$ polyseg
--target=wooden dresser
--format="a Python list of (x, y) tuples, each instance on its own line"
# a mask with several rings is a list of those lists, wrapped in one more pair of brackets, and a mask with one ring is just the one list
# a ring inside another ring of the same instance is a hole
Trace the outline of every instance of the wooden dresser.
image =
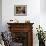
[(8, 27), (9, 29), (10, 32), (11, 30), (12, 36), (13, 41), (20, 43), (24, 43), (23, 44), (22, 46), (33, 46), (33, 30), (31, 29), (33, 29), (32, 25), (34, 24), (32, 23), (6, 23), (10, 26)]

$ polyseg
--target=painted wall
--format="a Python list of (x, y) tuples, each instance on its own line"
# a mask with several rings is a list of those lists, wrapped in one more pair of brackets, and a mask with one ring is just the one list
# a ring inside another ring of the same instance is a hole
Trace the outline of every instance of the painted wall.
[[(40, 17), (39, 19), (40, 11), (40, 0), (39, 1), (37, 0), (33, 1), (35, 0), (22, 0), (24, 1), (20, 0), (19, 1), (17, 0), (3, 0), (2, 3), (2, 22), (4, 27), (5, 25), (4, 29), (7, 30), (5, 27), (6, 27), (6, 23), (11, 19), (16, 19), (20, 21), (18, 22), (23, 22), (27, 19), (31, 21), (30, 22), (36, 23), (40, 23), (39, 22)], [(27, 16), (14, 16), (14, 5), (19, 5), (17, 4), (22, 4), (27, 5)], [(22, 18), (23, 18), (23, 19), (22, 20)], [(37, 22), (37, 20), (38, 20), (38, 21)]]
[(41, 12), (45, 14), (46, 12), (46, 0), (40, 0), (40, 6)]
[(0, 0), (0, 31), (2, 31), (2, 0)]
[(44, 31), (46, 31), (46, 20), (45, 22), (46, 18), (46, 0), (40, 0), (40, 23), (43, 28)]
[[(30, 20), (31, 23), (34, 23), (33, 28), (33, 37), (34, 35), (33, 40), (33, 44), (34, 46), (38, 46), (38, 40), (36, 36), (36, 26), (37, 28), (40, 23), (41, 25), (45, 30), (46, 28), (45, 29), (46, 25), (45, 27), (46, 23), (44, 20), (46, 20), (46, 15), (42, 14), (41, 10), (42, 12), (42, 9), (40, 8), (44, 7), (40, 5), (42, 5), (42, 1), (41, 3), (40, 0), (22, 0), (24, 1), (20, 0), (2, 0), (2, 21), (3, 31), (7, 31), (8, 29), (8, 27), (7, 22), (12, 19), (16, 19), (20, 22), (25, 22), (25, 20)], [(25, 5), (27, 5), (27, 16), (14, 16), (14, 5), (19, 5), (17, 4), (22, 5), (20, 4)], [(36, 41), (36, 39), (37, 39), (37, 40)]]

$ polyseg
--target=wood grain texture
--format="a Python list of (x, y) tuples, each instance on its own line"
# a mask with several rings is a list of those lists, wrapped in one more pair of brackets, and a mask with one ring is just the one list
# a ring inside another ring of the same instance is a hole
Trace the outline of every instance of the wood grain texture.
[[(33, 30), (31, 29), (33, 29), (32, 25), (34, 24), (32, 23), (6, 23), (9, 25), (8, 29), (9, 27), (9, 32), (10, 30), (13, 34), (14, 31), (14, 33), (19, 32), (28, 32), (28, 37), (26, 38), (28, 38), (27, 42), (28, 40), (28, 46), (33, 46)], [(27, 46), (27, 45), (26, 44), (26, 46)]]

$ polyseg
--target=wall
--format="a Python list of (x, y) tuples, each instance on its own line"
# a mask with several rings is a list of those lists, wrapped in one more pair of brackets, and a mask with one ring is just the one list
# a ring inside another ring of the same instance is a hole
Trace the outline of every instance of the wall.
[[(40, 10), (40, 0), (39, 1), (37, 0), (33, 1), (35, 0), (28, 0), (30, 1), (26, 0), (22, 0), (24, 1), (18, 0), (20, 1), (14, 0), (3, 0), (2, 3), (2, 20), (3, 26), (5, 26), (6, 25), (7, 21), (11, 19), (15, 19), (19, 20), (19, 22), (23, 22), (27, 19), (28, 19), (32, 22), (37, 23), (39, 23), (39, 19), (41, 18), (39, 18)], [(27, 5), (27, 16), (14, 16), (14, 5), (18, 5), (16, 4), (22, 4)], [(7, 29), (4, 27), (5, 30)], [(18, 19), (18, 18), (19, 18), (20, 19)], [(22, 18), (23, 18), (23, 19), (22, 20)], [(26, 18), (26, 19), (25, 20), (25, 18)], [(37, 22), (37, 20), (38, 20), (38, 21)]]
[(2, 31), (2, 0), (0, 0), (0, 31)]
[[(37, 28), (40, 23), (42, 27), (46, 29), (45, 27), (46, 27), (45, 25), (46, 23), (44, 20), (46, 19), (46, 16), (44, 14), (43, 15), (41, 11), (42, 11), (41, 7), (42, 9), (44, 5), (42, 7), (42, 0), (40, 3), (40, 0), (22, 0), (24, 1), (20, 0), (2, 0), (2, 23), (3, 29), (1, 30), (6, 31), (8, 30), (8, 27), (7, 22), (12, 19), (16, 19), (20, 21), (18, 22), (25, 22), (25, 20), (30, 20), (31, 23), (34, 23), (33, 28), (33, 37), (34, 35), (33, 40), (33, 44), (34, 46), (38, 46), (38, 40), (36, 36), (36, 26)], [(14, 16), (14, 5), (19, 5), (17, 4), (22, 4), (27, 5), (27, 16)], [(40, 6), (40, 4), (41, 4), (41, 5)], [(37, 40), (36, 41), (36, 39), (37, 39)]]
[(41, 12), (45, 14), (46, 12), (46, 0), (40, 0), (40, 6)]
[(46, 20), (45, 22), (46, 18), (46, 0), (40, 0), (40, 23), (43, 28), (44, 31), (46, 31)]

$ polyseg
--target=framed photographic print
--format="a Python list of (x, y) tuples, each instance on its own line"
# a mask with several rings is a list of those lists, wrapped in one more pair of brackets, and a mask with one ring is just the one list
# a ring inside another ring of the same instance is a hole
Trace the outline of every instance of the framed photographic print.
[(14, 16), (26, 16), (27, 14), (27, 5), (14, 5)]

